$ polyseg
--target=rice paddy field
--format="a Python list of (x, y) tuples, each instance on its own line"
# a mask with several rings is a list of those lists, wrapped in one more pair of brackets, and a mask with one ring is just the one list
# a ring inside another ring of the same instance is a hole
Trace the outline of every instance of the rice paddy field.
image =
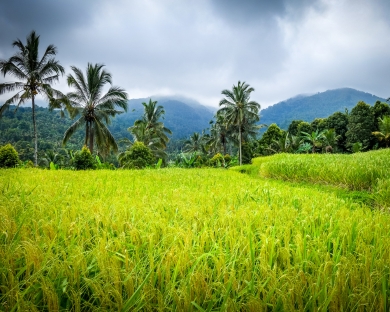
[[(0, 311), (390, 311), (390, 214), (386, 203), (387, 193), (379, 194), (389, 183), (388, 155), (381, 151), (357, 155), (312, 155), (300, 155), (280, 155), (254, 160), (250, 175), (234, 170), (208, 169), (170, 169), (131, 171), (55, 171), (31, 169), (0, 170)], [(374, 204), (370, 206), (347, 195), (350, 191), (373, 195)], [(276, 173), (279, 164), (284, 162), (285, 168)], [(301, 168), (293, 162), (302, 162)], [(318, 186), (312, 182), (327, 184)]]

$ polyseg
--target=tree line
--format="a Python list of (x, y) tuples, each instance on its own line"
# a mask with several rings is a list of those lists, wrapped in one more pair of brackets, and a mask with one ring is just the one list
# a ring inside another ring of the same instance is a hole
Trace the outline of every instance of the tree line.
[[(260, 105), (249, 98), (254, 90), (249, 84), (240, 81), (230, 89), (222, 90), (223, 99), (219, 102), (220, 108), (210, 123), (210, 127), (201, 133), (193, 133), (187, 140), (173, 144), (178, 152), (174, 155), (168, 155), (167, 148), (172, 133), (162, 122), (165, 112), (163, 107), (151, 99), (143, 104), (145, 114), (128, 129), (132, 139), (123, 139), (118, 142), (109, 128), (112, 118), (128, 110), (128, 96), (125, 90), (112, 84), (112, 76), (105, 69), (103, 64), (87, 64), (85, 72), (75, 66), (71, 66), (72, 74), (67, 74), (67, 84), (74, 90), (65, 94), (53, 88), (52, 84), (65, 74), (65, 70), (55, 58), (58, 49), (53, 45), (49, 45), (39, 59), (39, 36), (33, 31), (28, 35), (26, 45), (19, 39), (12, 43), (19, 51), (7, 60), (0, 60), (0, 71), (4, 76), (10, 75), (21, 81), (0, 84), (0, 94), (18, 91), (0, 107), (0, 118), (13, 105), (20, 106), (30, 100), (33, 129), (33, 149), (27, 142), (28, 135), (19, 133), (21, 129), (8, 129), (7, 134), (19, 137), (17, 148), (27, 155), (33, 154), (34, 165), (38, 166), (38, 145), (37, 118), (41, 109), (35, 106), (35, 99), (39, 93), (49, 102), (49, 110), (59, 111), (62, 117), (68, 116), (73, 122), (64, 129), (62, 144), (72, 147), (61, 154), (40, 145), (46, 151), (41, 159), (47, 166), (52, 163), (58, 166), (66, 167), (78, 162), (74, 158), (87, 159), (92, 163), (92, 154), (99, 156), (95, 165), (99, 165), (101, 158), (125, 168), (137, 168), (154, 165), (159, 160), (160, 165), (172, 164), (185, 167), (204, 166), (226, 166), (250, 162), (253, 157), (283, 152), (303, 153), (334, 152), (344, 153), (388, 147), (390, 138), (390, 106), (386, 103), (377, 102), (373, 107), (360, 101), (350, 112), (337, 112), (327, 118), (318, 118), (310, 123), (300, 120), (293, 120), (286, 131), (273, 124), (268, 126), (259, 124)], [(53, 119), (56, 125), (61, 124), (57, 113)], [(262, 137), (258, 138), (260, 128), (267, 128)], [(30, 126), (21, 122), (20, 127), (27, 130)], [(5, 132), (5, 127), (10, 126), (2, 123), (0, 129)], [(103, 88), (109, 84), (109, 90), (103, 94)], [(87, 149), (80, 150), (80, 140)], [(47, 119), (45, 130), (49, 128), (50, 123)], [(80, 134), (79, 129), (83, 129), (84, 134)], [(74, 153), (74, 148), (80, 151)]]
[[(0, 93), (17, 92), (0, 107), (0, 117), (13, 103), (17, 108), (31, 99), (34, 149), (34, 165), (38, 167), (38, 139), (35, 101), (38, 94), (44, 97), (49, 104), (49, 110), (60, 110), (62, 116), (68, 115), (74, 122), (66, 129), (62, 142), (64, 146), (79, 129), (84, 129), (84, 144), (93, 155), (95, 147), (97, 154), (104, 155), (118, 152), (118, 145), (108, 126), (113, 118), (117, 115), (127, 111), (128, 94), (122, 88), (112, 85), (112, 76), (104, 68), (103, 64), (88, 64), (85, 73), (75, 66), (71, 66), (73, 74), (67, 74), (67, 84), (74, 90), (65, 94), (53, 88), (52, 84), (65, 74), (65, 70), (55, 57), (58, 49), (53, 45), (49, 45), (40, 59), (39, 54), (39, 45), (40, 37), (33, 31), (27, 36), (26, 45), (19, 38), (12, 44), (19, 50), (7, 60), (0, 60), (0, 71), (4, 76), (8, 75), (18, 78), (18, 82), (8, 82), (0, 84)], [(164, 151), (167, 145), (171, 131), (165, 127), (161, 120), (165, 112), (163, 108), (150, 98), (149, 103), (144, 103), (144, 116), (128, 129), (132, 135), (134, 140), (127, 140), (128, 145), (125, 151), (119, 153), (118, 158), (120, 165), (124, 167), (130, 167), (129, 158), (133, 153), (134, 146), (144, 146), (149, 150), (155, 159), (161, 159), (166, 162), (167, 155)], [(250, 100), (250, 93), (255, 90), (244, 82), (239, 81), (237, 86), (233, 86), (232, 90), (225, 90), (221, 92), (225, 97), (220, 103), (219, 119), (224, 118), (223, 122), (218, 121), (212, 131), (223, 124), (228, 129), (228, 125), (237, 132), (236, 138), (238, 142), (239, 162), (242, 163), (242, 143), (247, 132), (244, 128), (259, 120), (259, 104)], [(109, 90), (102, 95), (103, 87), (109, 83)], [(215, 141), (213, 145), (217, 146), (220, 142)]]

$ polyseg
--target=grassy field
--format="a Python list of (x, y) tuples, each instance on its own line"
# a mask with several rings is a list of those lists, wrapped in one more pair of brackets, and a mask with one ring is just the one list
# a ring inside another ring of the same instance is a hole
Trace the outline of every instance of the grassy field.
[(390, 149), (382, 149), (384, 150), (373, 151), (348, 155), (332, 154), (308, 154), (304, 155), (290, 154), (279, 154), (268, 157), (260, 157), (253, 160), (253, 165), (248, 165), (235, 170), (247, 171), (253, 176), (258, 176), (266, 178), (280, 179), (285, 181), (302, 182), (331, 185), (336, 187), (354, 191), (370, 192), (374, 201), (380, 206), (388, 206), (390, 202)]
[(171, 169), (132, 171), (91, 171), (87, 172), (26, 170), (0, 170), (0, 311), (108, 311), (164, 311), (390, 311), (390, 214), (383, 209), (372, 209), (346, 196), (342, 198), (335, 193), (324, 188), (291, 185), (285, 182), (253, 177), (230, 170), (206, 169)]

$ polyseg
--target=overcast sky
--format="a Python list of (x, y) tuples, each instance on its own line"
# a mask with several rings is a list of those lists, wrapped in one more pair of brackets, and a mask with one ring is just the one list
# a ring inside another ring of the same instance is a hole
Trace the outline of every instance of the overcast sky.
[[(18, 50), (12, 47), (12, 42), (18, 38), (24, 42), (27, 35), (34, 29), (40, 36), (41, 53), (50, 43), (58, 47), (57, 58), (66, 69), (66, 74), (71, 73), (70, 65), (85, 69), (87, 63), (104, 63), (113, 77), (114, 84), (127, 90), (130, 98), (177, 94), (192, 98), (205, 105), (218, 106), (222, 89), (230, 89), (238, 80), (245, 81), (255, 88), (252, 98), (260, 103), (263, 108), (301, 93), (314, 93), (342, 87), (350, 87), (387, 98), (390, 94), (390, 0), (261, 0), (255, 1), (219, 0), (6, 0), (0, 0), (0, 59), (7, 59)], [(64, 92), (68, 91), (64, 77), (54, 87)], [(0, 77), (0, 82), (14, 81), (13, 76)], [(13, 94), (0, 95), (0, 104)]]

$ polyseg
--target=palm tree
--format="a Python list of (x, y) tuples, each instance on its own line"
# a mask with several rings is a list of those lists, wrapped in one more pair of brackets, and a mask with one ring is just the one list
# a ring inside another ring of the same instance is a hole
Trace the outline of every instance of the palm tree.
[[(164, 126), (163, 122), (159, 121), (164, 116), (165, 112), (162, 105), (157, 106), (157, 101), (152, 101), (150, 98), (149, 103), (142, 102), (142, 104), (144, 107), (144, 114), (141, 119), (135, 121), (133, 126), (128, 128), (128, 130), (132, 135), (135, 141), (142, 142), (146, 146), (151, 149), (155, 157), (165, 159), (167, 158), (167, 154), (163, 151), (166, 147), (169, 140), (168, 135), (172, 134), (171, 130)], [(129, 142), (131, 146), (132, 142)]]
[(301, 131), (303, 141), (307, 141), (311, 144), (312, 148), (312, 153), (315, 153), (316, 148), (321, 148), (322, 146), (322, 141), (324, 137), (324, 136), (323, 132), (319, 132), (318, 129), (314, 132), (314, 130), (311, 134), (306, 132)]
[(154, 137), (151, 135), (151, 131), (147, 128), (147, 124), (141, 120), (137, 120), (133, 126), (128, 128), (128, 131), (132, 134), (133, 138), (133, 142), (127, 139), (127, 138), (121, 141), (128, 144), (127, 149), (130, 149), (132, 145), (136, 142), (141, 142), (150, 149), (156, 158), (160, 158), (166, 161), (167, 154), (164, 150), (166, 147), (165, 142), (164, 145), (159, 137)]
[(390, 116), (385, 116), (382, 118), (378, 117), (379, 123), (379, 127), (380, 131), (372, 132), (373, 135), (377, 137), (379, 141), (385, 141), (386, 147), (386, 148), (389, 147), (390, 139)]
[(144, 107), (144, 114), (141, 120), (135, 122), (135, 126), (139, 122), (139, 124), (144, 123), (148, 132), (150, 136), (150, 140), (156, 139), (160, 142), (164, 149), (165, 149), (169, 139), (167, 135), (171, 135), (172, 131), (164, 126), (163, 122), (159, 121), (165, 115), (165, 111), (161, 105), (157, 105), (157, 101), (152, 101), (150, 98), (149, 103), (142, 102), (142, 104)]
[[(88, 63), (85, 76), (79, 68), (72, 66), (71, 68), (75, 75), (69, 74), (67, 78), (67, 82), (69, 86), (75, 88), (75, 91), (69, 93), (65, 96), (51, 103), (51, 107), (59, 107), (64, 104), (72, 117), (80, 116), (65, 132), (63, 140), (64, 145), (74, 133), (80, 128), (85, 127), (85, 138), (84, 145), (88, 146), (92, 154), (96, 138), (96, 146), (103, 151), (107, 151), (111, 148), (115, 151), (119, 150), (117, 144), (113, 136), (107, 127), (111, 122), (111, 118), (123, 112), (115, 109), (119, 107), (127, 112), (127, 93), (119, 87), (112, 86), (112, 78), (110, 73), (106, 72), (103, 68), (104, 64), (97, 64), (93, 65)], [(102, 89), (107, 83), (111, 85), (107, 93), (102, 96)]]
[(222, 94), (226, 97), (220, 101), (219, 106), (225, 106), (218, 111), (225, 115), (226, 121), (227, 126), (238, 126), (239, 155), (240, 161), (240, 165), (242, 165), (242, 126), (245, 120), (249, 120), (257, 122), (259, 118), (258, 114), (260, 109), (260, 105), (254, 101), (250, 101), (250, 94), (255, 90), (244, 82), (238, 81), (237, 86), (233, 85), (233, 90), (223, 90)]
[(33, 30), (27, 37), (26, 45), (22, 43), (19, 39), (13, 42), (13, 47), (16, 47), (20, 50), (8, 60), (0, 60), (0, 72), (4, 75), (9, 74), (22, 81), (14, 82), (0, 83), (0, 94), (19, 90), (16, 94), (6, 101), (0, 108), (0, 117), (5, 110), (13, 103), (17, 103), (17, 108), (31, 98), (32, 104), (33, 133), (34, 137), (34, 162), (36, 167), (38, 164), (38, 144), (36, 124), (35, 105), (35, 99), (36, 95), (40, 94), (49, 100), (55, 95), (59, 94), (59, 91), (52, 89), (51, 84), (59, 79), (59, 74), (64, 75), (64, 68), (52, 56), (56, 55), (58, 49), (53, 45), (49, 45), (40, 60), (38, 51), (39, 47), (39, 37)]
[(225, 156), (226, 154), (226, 146), (228, 142), (228, 129), (224, 123), (225, 119), (223, 115), (219, 114), (216, 114), (216, 121), (214, 124), (214, 120), (210, 121), (211, 126), (210, 129), (210, 134), (206, 144), (209, 145), (211, 151), (215, 154), (221, 151)]
[(203, 138), (202, 135), (197, 132), (194, 132), (190, 137), (188, 141), (187, 139), (184, 143), (184, 151), (187, 152), (198, 152), (202, 151)]

